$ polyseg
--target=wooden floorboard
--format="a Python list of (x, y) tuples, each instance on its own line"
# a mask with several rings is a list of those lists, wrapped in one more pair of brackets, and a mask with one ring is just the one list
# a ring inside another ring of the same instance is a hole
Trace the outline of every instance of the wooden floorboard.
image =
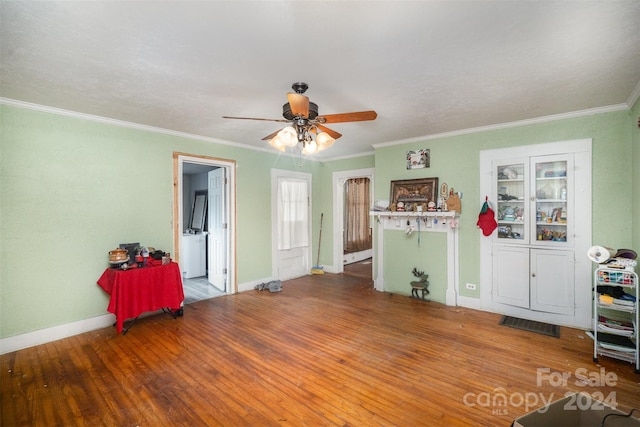
[[(582, 331), (562, 327), (560, 339), (499, 326), (500, 315), (438, 304), (373, 290), (370, 279), (325, 273), (285, 282), (282, 292), (253, 291), (196, 302), (185, 306), (184, 317), (174, 319), (164, 313), (139, 319), (126, 336), (116, 334), (115, 328), (107, 328), (0, 356), (0, 426), (147, 426), (168, 425), (203, 426), (412, 426), (509, 426), (513, 419), (544, 404), (541, 399), (556, 400), (571, 391), (582, 391), (614, 400), (623, 411), (640, 405), (640, 377), (628, 363), (602, 358), (599, 365), (592, 361), (592, 342)], [(539, 384), (538, 369), (546, 369), (552, 375), (570, 375), (565, 384), (553, 384), (545, 379)], [(602, 372), (608, 375), (609, 384), (598, 384)]]

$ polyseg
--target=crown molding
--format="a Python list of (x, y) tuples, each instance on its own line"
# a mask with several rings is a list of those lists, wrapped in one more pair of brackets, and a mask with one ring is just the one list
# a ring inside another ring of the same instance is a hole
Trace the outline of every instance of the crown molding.
[(378, 148), (424, 141), (470, 134), (524, 126), (529, 125), (556, 121), (566, 119), (617, 111), (626, 110), (630, 108), (626, 103), (572, 112), (546, 116), (535, 118), (493, 125), (471, 128), (422, 136), (413, 138), (383, 143), (375, 144), (372, 147)]
[(256, 147), (249, 145), (221, 139), (209, 137), (152, 126), (94, 115), (37, 104), (0, 97), (0, 104), (6, 105), (48, 113), (96, 122), (134, 129), (192, 139), (258, 151), (273, 153), (272, 149)]
[(324, 161), (345, 160), (355, 158), (370, 156), (375, 155), (375, 151), (366, 151), (368, 152), (363, 152), (355, 154), (342, 156), (332, 157), (331, 157), (324, 159)]
[[(190, 139), (208, 142), (272, 154), (296, 158), (300, 156), (295, 153), (274, 153), (274, 149), (267, 147), (263, 148), (221, 139), (183, 132), (157, 127), (139, 124), (131, 122), (99, 116), (37, 104), (0, 97), (0, 104), (43, 112), (106, 124), (174, 136)], [(314, 161), (322, 161), (322, 159), (312, 158), (305, 156), (305, 160)]]
[(629, 109), (633, 108), (633, 107), (640, 97), (640, 80), (632, 92), (627, 101), (627, 104)]
[[(129, 128), (219, 144), (256, 151), (274, 154), (272, 149), (259, 147), (225, 140), (151, 126), (68, 110), (0, 97), (0, 104), (60, 115), (75, 118)], [(626, 103), (596, 108), (517, 121), (440, 133), (376, 144), (371, 145), (375, 149), (385, 147), (463, 135), (549, 122), (571, 118), (630, 109), (640, 97), (640, 81)], [(314, 161), (321, 162), (326, 161), (343, 160), (374, 155), (375, 150), (362, 153), (337, 157), (317, 158), (305, 156), (305, 161)], [(281, 156), (296, 158), (300, 156), (295, 153), (275, 153)]]

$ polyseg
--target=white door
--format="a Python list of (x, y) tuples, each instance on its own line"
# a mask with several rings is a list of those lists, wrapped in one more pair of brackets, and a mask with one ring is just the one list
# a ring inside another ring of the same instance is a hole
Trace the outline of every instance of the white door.
[(208, 258), (207, 262), (208, 268), (208, 280), (213, 286), (226, 293), (227, 271), (227, 235), (228, 227), (226, 215), (226, 169), (222, 167), (208, 172), (208, 197), (209, 203), (208, 216)]
[(493, 300), (498, 303), (525, 308), (529, 309), (530, 294), (529, 290), (530, 286), (529, 277), (529, 248), (509, 245), (494, 245), (493, 250)]
[(574, 275), (574, 251), (569, 251), (538, 249), (531, 249), (531, 309), (546, 312), (572, 316), (575, 310), (574, 293), (575, 288)]
[(272, 224), (273, 246), (273, 274), (275, 279), (286, 280), (309, 274), (311, 266), (310, 261), (311, 257), (310, 238), (311, 231), (310, 218), (311, 174), (277, 170), (272, 171)]

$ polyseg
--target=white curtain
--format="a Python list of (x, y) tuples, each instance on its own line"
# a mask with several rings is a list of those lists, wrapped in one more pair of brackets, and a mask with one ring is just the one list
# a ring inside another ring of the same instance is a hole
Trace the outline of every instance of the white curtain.
[(308, 194), (307, 181), (298, 179), (288, 178), (278, 178), (278, 191), (277, 208), (279, 221), (278, 222), (278, 250), (285, 250), (302, 247), (306, 247), (309, 245), (308, 236)]

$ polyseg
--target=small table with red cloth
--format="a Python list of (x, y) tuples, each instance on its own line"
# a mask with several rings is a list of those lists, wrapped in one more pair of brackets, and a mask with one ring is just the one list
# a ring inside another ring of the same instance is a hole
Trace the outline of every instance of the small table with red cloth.
[(125, 320), (130, 319), (135, 319), (144, 312), (153, 311), (168, 308), (170, 313), (177, 313), (182, 314), (182, 305), (184, 297), (181, 272), (177, 263), (171, 261), (169, 264), (149, 267), (133, 268), (127, 270), (107, 268), (97, 282), (100, 287), (110, 295), (110, 301), (108, 307), (108, 311), (116, 316), (116, 325), (118, 333), (122, 333)]

